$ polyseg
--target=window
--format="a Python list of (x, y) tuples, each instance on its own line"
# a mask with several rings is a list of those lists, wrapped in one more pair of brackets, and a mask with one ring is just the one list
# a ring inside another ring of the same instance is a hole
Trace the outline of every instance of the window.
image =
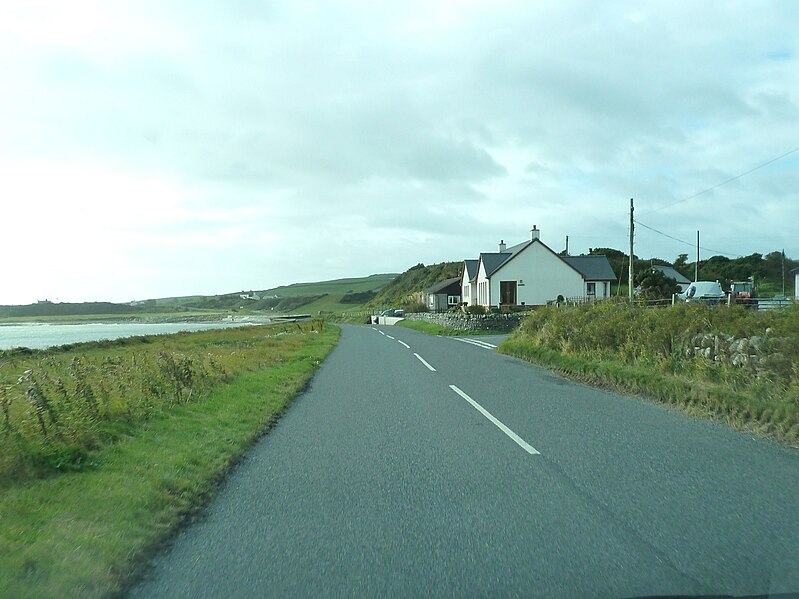
[(447, 301), (448, 306), (452, 306), (457, 304), (460, 303), (460, 298), (459, 296), (449, 295)]
[(596, 283), (592, 282), (588, 282), (587, 284), (586, 282), (586, 292), (588, 296), (595, 296), (596, 294)]

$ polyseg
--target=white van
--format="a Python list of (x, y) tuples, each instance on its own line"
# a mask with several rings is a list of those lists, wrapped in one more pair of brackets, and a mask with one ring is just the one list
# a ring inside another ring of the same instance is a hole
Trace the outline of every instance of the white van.
[(693, 282), (681, 293), (677, 295), (678, 299), (689, 302), (701, 302), (711, 304), (717, 304), (726, 300), (726, 295), (718, 281), (714, 282), (706, 281)]

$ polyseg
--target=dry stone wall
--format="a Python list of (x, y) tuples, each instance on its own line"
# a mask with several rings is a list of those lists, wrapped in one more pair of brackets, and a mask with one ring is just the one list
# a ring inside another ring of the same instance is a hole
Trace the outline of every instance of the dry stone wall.
[(412, 313), (403, 315), (405, 319), (434, 323), (453, 330), (477, 330), (486, 331), (509, 332), (517, 328), (524, 316), (516, 314), (496, 314), (474, 315), (444, 312), (446, 313)]
[(755, 336), (739, 338), (723, 334), (701, 333), (694, 336), (691, 341), (691, 345), (686, 350), (686, 354), (704, 357), (717, 363), (730, 365), (737, 368), (748, 368), (758, 371), (765, 369), (772, 369), (777, 366), (782, 366), (781, 362), (785, 360), (781, 350), (786, 339), (770, 337), (768, 329), (765, 336)]

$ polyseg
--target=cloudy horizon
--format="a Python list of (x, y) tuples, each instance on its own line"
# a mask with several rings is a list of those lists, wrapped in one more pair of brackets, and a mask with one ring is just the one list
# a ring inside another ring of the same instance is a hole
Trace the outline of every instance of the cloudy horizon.
[(704, 4), (657, 1), (643, 3), (439, 1), (383, 4), (360, 2), (12, 2), (0, 3), (0, 80), (0, 183), (7, 260), (0, 305), (50, 301), (116, 301), (270, 288), (284, 284), (402, 271), (415, 264), (459, 260), (526, 239), (535, 223), (545, 244), (560, 252), (567, 234), (573, 255), (598, 247), (627, 248), (629, 198), (635, 198), (637, 225), (635, 254), (671, 260), (687, 252), (700, 229), (703, 259), (718, 253), (734, 256), (783, 250), (798, 259), (799, 237), (788, 228), (799, 221), (799, 26), (799, 5), (781, 2)]

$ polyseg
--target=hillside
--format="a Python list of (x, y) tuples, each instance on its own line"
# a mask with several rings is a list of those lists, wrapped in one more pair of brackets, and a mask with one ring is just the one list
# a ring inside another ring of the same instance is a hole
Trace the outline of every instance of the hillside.
[(297, 283), (258, 291), (254, 290), (243, 290), (239, 292), (212, 296), (191, 296), (159, 299), (146, 302), (162, 308), (172, 308), (214, 310), (240, 310), (286, 314), (293, 313), (345, 312), (360, 309), (384, 287), (393, 281), (398, 275), (393, 272), (362, 277), (337, 279), (328, 281)]
[(371, 308), (378, 309), (406, 306), (419, 300), (413, 297), (415, 293), (423, 291), (438, 282), (460, 275), (463, 262), (444, 262), (427, 266), (423, 264), (418, 264), (397, 277), (387, 285), (366, 305)]

